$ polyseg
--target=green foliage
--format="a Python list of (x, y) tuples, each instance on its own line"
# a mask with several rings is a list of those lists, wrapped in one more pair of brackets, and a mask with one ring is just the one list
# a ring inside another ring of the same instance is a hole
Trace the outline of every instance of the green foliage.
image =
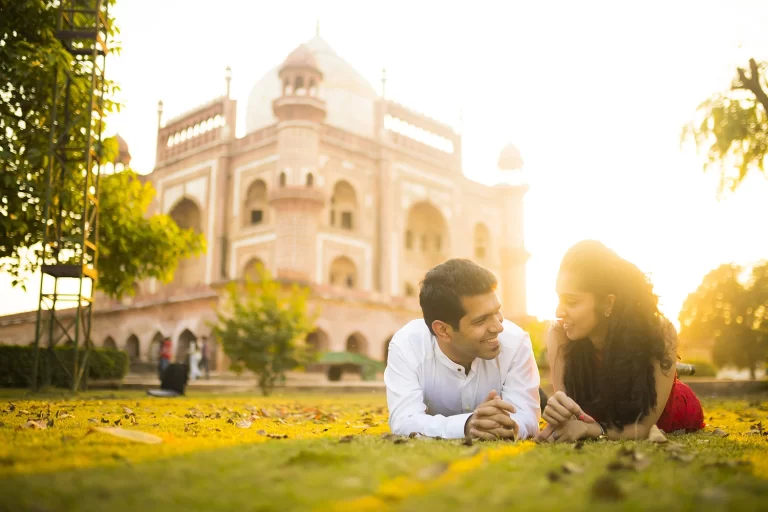
[[(91, 98), (91, 74), (89, 65), (74, 59), (55, 36), (58, 3), (41, 0), (0, 2), (0, 168), (0, 271), (13, 275), (13, 285), (25, 286), (27, 278), (39, 268), (45, 220), (46, 182), (52, 106), (54, 102), (54, 85), (58, 84), (57, 105), (61, 113), (67, 96), (73, 125), (65, 134), (67, 147), (78, 148), (87, 146), (87, 125), (96, 133), (104, 133), (105, 125), (96, 118), (87, 115)], [(170, 278), (180, 258), (198, 253), (204, 249), (201, 237), (178, 229), (167, 216), (143, 220), (153, 193), (149, 185), (141, 186), (133, 173), (102, 177), (99, 196), (101, 209), (100, 228), (99, 287), (111, 296), (119, 297), (125, 293), (132, 293), (132, 282), (151, 277)], [(67, 154), (71, 160), (68, 172), (55, 182), (51, 196), (57, 209), (61, 207), (60, 231), (71, 239), (60, 246), (59, 263), (74, 263), (72, 257), (82, 235), (82, 196), (86, 171), (81, 152), (71, 151)], [(105, 115), (120, 109), (113, 99), (119, 87), (108, 79), (95, 88), (105, 90), (103, 108)], [(100, 163), (113, 162), (117, 155), (116, 139), (109, 138), (96, 151), (101, 154)], [(109, 36), (108, 45), (111, 54), (119, 53), (119, 48), (114, 39), (119, 32), (112, 17), (107, 22)], [(68, 93), (62, 89), (66, 76), (71, 76), (71, 87)], [(111, 7), (115, 0), (107, 0)]]
[[(699, 149), (707, 148), (707, 160), (704, 166), (705, 170), (717, 165), (720, 173), (720, 192), (727, 188), (732, 191), (736, 189), (750, 170), (755, 169), (765, 173), (764, 161), (768, 148), (768, 105), (763, 104), (755, 94), (749, 91), (742, 81), (745, 77), (744, 70), (739, 70), (739, 77), (735, 80), (731, 90), (716, 94), (701, 103), (697, 109), (701, 118), (685, 126), (682, 132), (682, 140), (692, 138)], [(755, 66), (755, 74), (750, 81), (750, 87), (764, 87), (768, 84), (765, 77), (760, 75), (765, 64)]]
[[(34, 360), (34, 346), (0, 345), (0, 387), (7, 387), (26, 388), (30, 387), (29, 381)], [(89, 379), (104, 379), (121, 380), (127, 374), (129, 361), (126, 352), (112, 349), (98, 349), (92, 348), (88, 360)], [(47, 349), (40, 347), (40, 369), (39, 376), (40, 384), (45, 384), (48, 379), (50, 384), (57, 387), (68, 388), (71, 384), (68, 376)], [(53, 349), (67, 369), (73, 368), (74, 348), (57, 347)], [(79, 361), (83, 362), (84, 352), (82, 349), (78, 351)]]
[(310, 354), (304, 342), (305, 337), (312, 329), (313, 320), (307, 312), (308, 289), (294, 285), (288, 289), (271, 277), (268, 271), (259, 264), (255, 281), (247, 280), (243, 285), (234, 282), (227, 285), (228, 303), (217, 312), (218, 321), (213, 330), (213, 334), (232, 361), (231, 369), (239, 373), (247, 368), (256, 375), (262, 392), (267, 395), (278, 381), (283, 381), (285, 372), (309, 362)]
[(103, 177), (101, 185), (100, 224), (99, 288), (111, 296), (120, 296), (125, 293), (133, 294), (132, 284), (139, 278), (156, 278), (166, 282), (171, 280), (179, 259), (203, 252), (205, 248), (204, 237), (190, 229), (182, 229), (167, 215), (144, 216), (155, 193), (150, 183), (142, 183), (132, 171), (126, 170)]
[(680, 313), (681, 337), (691, 341), (704, 340), (714, 340), (713, 353), (713, 361), (720, 366), (729, 365), (749, 369), (754, 379), (756, 367), (768, 359), (768, 263), (764, 262), (753, 267), (748, 281), (744, 284), (738, 279), (744, 270), (736, 265), (723, 265), (708, 274), (696, 291), (688, 296)]
[(548, 366), (546, 359), (546, 334), (550, 324), (550, 321), (545, 320), (543, 321), (533, 318), (520, 327), (528, 333), (531, 339), (533, 350), (538, 366), (544, 368)]

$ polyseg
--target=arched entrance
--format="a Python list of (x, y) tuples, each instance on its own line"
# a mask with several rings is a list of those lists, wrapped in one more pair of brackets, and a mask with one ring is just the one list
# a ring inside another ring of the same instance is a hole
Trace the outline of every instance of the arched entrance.
[(437, 207), (428, 201), (423, 201), (413, 205), (408, 212), (404, 246), (404, 266), (402, 270), (403, 288), (403, 293), (407, 295), (417, 295), (413, 283), (419, 283), (427, 271), (436, 265), (445, 261), (450, 253), (450, 243), (448, 225), (444, 217)]
[(140, 357), (140, 344), (137, 336), (132, 334), (126, 341), (125, 350), (128, 355), (130, 362), (135, 362), (139, 361)]
[(148, 359), (150, 363), (158, 363), (159, 361), (162, 348), (162, 344), (164, 337), (162, 333), (158, 331), (153, 337), (149, 347), (148, 354)]
[(185, 329), (179, 337), (176, 350), (176, 363), (188, 364), (189, 362), (188, 358), (190, 350), (190, 344), (193, 342), (197, 342), (197, 338), (189, 329)]
[[(203, 282), (204, 274), (204, 256), (200, 255), (180, 260), (173, 279), (173, 286), (181, 288), (193, 286)], [(200, 209), (197, 204), (188, 198), (183, 198), (173, 207), (169, 214), (179, 227), (183, 229), (191, 229), (198, 233), (202, 233), (202, 215)]]

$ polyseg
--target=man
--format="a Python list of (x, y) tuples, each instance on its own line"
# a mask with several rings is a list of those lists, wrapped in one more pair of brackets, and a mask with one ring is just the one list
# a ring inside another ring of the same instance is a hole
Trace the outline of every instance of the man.
[(205, 376), (206, 381), (210, 378), (209, 369), (212, 353), (212, 348), (208, 338), (204, 336), (202, 339), (202, 357), (200, 361), (200, 366), (203, 370), (204, 368)]
[(165, 338), (162, 343), (161, 348), (161, 352), (159, 362), (159, 378), (162, 380), (165, 371), (169, 365), (172, 355), (172, 343), (170, 338)]
[(388, 364), (384, 374), (392, 433), (406, 436), (414, 432), (433, 437), (452, 438), (468, 437), (487, 440), (532, 438), (537, 434), (540, 415), (539, 390), (540, 378), (528, 334), (514, 324), (503, 319), (496, 293), (497, 280), (491, 272), (468, 259), (452, 259), (431, 269), (422, 280), (419, 299), (424, 319), (411, 321), (395, 334), (389, 346)]

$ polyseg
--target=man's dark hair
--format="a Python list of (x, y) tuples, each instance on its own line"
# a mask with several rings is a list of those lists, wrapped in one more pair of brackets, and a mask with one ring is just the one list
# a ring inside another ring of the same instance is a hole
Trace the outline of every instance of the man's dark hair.
[(430, 269), (422, 280), (419, 298), (424, 319), (431, 333), (435, 334), (432, 328), (433, 321), (440, 320), (450, 325), (458, 331), (460, 320), (466, 313), (461, 302), (461, 297), (469, 297), (489, 293), (495, 290), (497, 285), (497, 280), (493, 273), (483, 267), (468, 259), (451, 259)]

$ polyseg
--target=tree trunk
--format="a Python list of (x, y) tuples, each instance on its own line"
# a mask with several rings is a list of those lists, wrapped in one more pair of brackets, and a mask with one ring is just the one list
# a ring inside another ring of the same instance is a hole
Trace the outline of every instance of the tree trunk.
[(756, 380), (756, 366), (753, 362), (750, 366), (749, 371), (750, 369), (750, 379), (752, 380)]

